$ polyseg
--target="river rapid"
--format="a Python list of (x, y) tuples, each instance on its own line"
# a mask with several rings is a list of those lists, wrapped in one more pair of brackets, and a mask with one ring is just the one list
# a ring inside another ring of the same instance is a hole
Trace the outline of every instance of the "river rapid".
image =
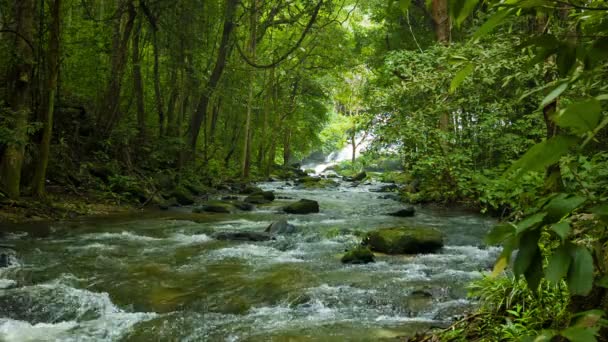
[[(482, 238), (494, 223), (491, 219), (459, 210), (418, 207), (415, 217), (401, 218), (382, 215), (405, 206), (397, 201), (382, 198), (386, 193), (370, 192), (383, 184), (376, 183), (354, 187), (346, 181), (336, 188), (319, 190), (302, 190), (285, 182), (259, 183), (264, 190), (273, 190), (280, 199), (249, 212), (233, 214), (192, 214), (187, 206), (165, 212), (147, 212), (126, 217), (89, 219), (51, 224), (51, 234), (40, 238), (31, 233), (13, 231), (0, 244), (13, 245), (18, 252), (9, 268), (0, 268), (0, 341), (372, 341), (403, 336), (432, 327), (443, 327), (474, 305), (466, 296), (466, 284), (488, 270), (499, 252), (496, 248), (483, 247)], [(434, 227), (446, 233), (446, 245), (439, 253), (413, 256), (377, 256), (375, 263), (364, 265), (344, 265), (339, 261), (343, 251), (359, 244), (361, 231), (401, 225)], [(262, 231), (271, 223), (283, 217), (298, 228), (298, 233), (263, 242), (236, 242), (215, 240), (210, 236), (217, 231)], [(279, 208), (302, 197), (320, 202), (320, 213), (307, 215), (282, 214)]]

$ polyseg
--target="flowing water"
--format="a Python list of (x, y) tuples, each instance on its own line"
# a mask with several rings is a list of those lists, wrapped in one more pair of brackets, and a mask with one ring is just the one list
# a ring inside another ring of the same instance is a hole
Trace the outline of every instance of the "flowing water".
[[(252, 212), (233, 214), (189, 214), (189, 207), (163, 213), (150, 213), (114, 219), (97, 219), (51, 224), (52, 235), (42, 238), (24, 233), (11, 233), (1, 244), (11, 244), (19, 251), (10, 268), (0, 269), (0, 341), (335, 341), (367, 341), (406, 335), (418, 330), (444, 325), (474, 305), (466, 297), (465, 285), (489, 268), (498, 250), (481, 247), (481, 238), (491, 225), (491, 220), (465, 212), (419, 208), (414, 218), (399, 218), (381, 215), (404, 205), (392, 200), (378, 198), (381, 194), (367, 191), (379, 184), (351, 188), (347, 182), (332, 190), (299, 190), (283, 182), (260, 184), (283, 198)], [(438, 228), (446, 234), (446, 246), (437, 254), (410, 256), (378, 256), (376, 263), (364, 265), (344, 265), (339, 261), (343, 251), (358, 244), (360, 233), (371, 229), (399, 225), (418, 225)], [(285, 218), (298, 227), (298, 233), (266, 242), (234, 242), (213, 240), (210, 235), (215, 231), (251, 230), (260, 231), (279, 218)], [(301, 197), (320, 201), (321, 213), (308, 215), (288, 215), (278, 212), (281, 206)]]

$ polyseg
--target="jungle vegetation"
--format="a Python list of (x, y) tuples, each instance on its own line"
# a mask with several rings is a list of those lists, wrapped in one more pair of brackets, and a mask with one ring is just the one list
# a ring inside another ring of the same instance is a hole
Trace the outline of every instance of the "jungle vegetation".
[(471, 286), (471, 293), (481, 302), (479, 313), (432, 338), (444, 340), (518, 340), (526, 336), (532, 341), (606, 341), (605, 311), (608, 307), (608, 140), (606, 106), (608, 99), (608, 6), (601, 0), (85, 0), (0, 0), (0, 198), (4, 207), (19, 201), (52, 201), (66, 193), (113, 201), (162, 202), (172, 195), (165, 189), (202, 189), (233, 180), (248, 181), (285, 176), (290, 165), (314, 151), (330, 152), (370, 135), (374, 141), (365, 155), (341, 166), (342, 172), (355, 172), (390, 158), (399, 160), (399, 170), (382, 176), (406, 184), (402, 196), (408, 202), (462, 203), (497, 216), (502, 222), (489, 234), (486, 242), (504, 246), (492, 274)]

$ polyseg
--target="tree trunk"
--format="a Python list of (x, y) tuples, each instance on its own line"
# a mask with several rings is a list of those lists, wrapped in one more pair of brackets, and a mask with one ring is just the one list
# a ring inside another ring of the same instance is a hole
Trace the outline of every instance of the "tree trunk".
[(144, 142), (146, 139), (145, 110), (143, 85), (141, 69), (140, 45), (141, 25), (141, 20), (139, 20), (132, 39), (132, 55), (134, 91), (137, 111), (137, 119), (140, 142)]
[(111, 60), (111, 72), (109, 81), (101, 104), (97, 114), (97, 120), (99, 132), (101, 138), (107, 138), (111, 133), (120, 118), (120, 98), (122, 86), (122, 80), (126, 64), (128, 43), (133, 27), (136, 13), (131, 0), (127, 0), (127, 2), (123, 2), (121, 7), (127, 6), (126, 19), (123, 15), (116, 20), (114, 28), (113, 46)]
[[(250, 71), (248, 104), (247, 107), (245, 126), (243, 153), (241, 175), (245, 179), (249, 178), (251, 157), (251, 119), (254, 96), (253, 97), (255, 82), (255, 69), (251, 69)], [(256, 57), (257, 17), (258, 0), (252, 0), (250, 18), (250, 33), (249, 52), (251, 60), (255, 63)]]
[(27, 134), (28, 116), (31, 110), (32, 80), (32, 73), (34, 65), (34, 44), (33, 46), (35, 2), (31, 0), (15, 1), (15, 30), (16, 34), (14, 38), (14, 55), (8, 78), (8, 105), (12, 111), (11, 119), (13, 123), (12, 128), (14, 140), (6, 145), (0, 166), (0, 182), (7, 195), (11, 198), (18, 198), (20, 194), (21, 175), (24, 153), (24, 148), (27, 142)]
[(54, 109), (60, 63), (61, 33), (61, 0), (55, 0), (50, 3), (51, 21), (49, 39), (49, 46), (47, 64), (48, 71), (47, 80), (47, 93), (45, 105), (42, 110), (43, 116), (43, 126), (42, 137), (40, 145), (40, 152), (33, 182), (34, 192), (36, 196), (43, 197), (45, 193), (45, 188), (46, 174), (49, 158), (52, 133)]
[(165, 124), (164, 103), (162, 95), (160, 80), (159, 51), (158, 43), (157, 38), (157, 29), (153, 27), (152, 33), (152, 37), (154, 60), (154, 85), (156, 104), (158, 114), (159, 126), (159, 136), (163, 136), (165, 133)]
[(291, 128), (287, 128), (287, 129), (284, 134), (283, 147), (283, 165), (288, 167), (289, 161), (291, 158), (291, 145), (290, 147), (291, 141)]
[(196, 112), (192, 116), (189, 131), (188, 143), (190, 148), (191, 158), (194, 158), (198, 137), (203, 120), (207, 113), (209, 100), (217, 87), (225, 67), (228, 56), (230, 52), (230, 46), (229, 42), (231, 34), (234, 28), (234, 18), (238, 1), (236, 0), (227, 0), (224, 19), (222, 36), (218, 53), (213, 71), (207, 84), (204, 89), (198, 104)]
[(436, 37), (437, 41), (441, 44), (448, 45), (450, 41), (450, 26), (451, 26), (448, 13), (448, 4), (447, 0), (432, 0), (432, 15)]

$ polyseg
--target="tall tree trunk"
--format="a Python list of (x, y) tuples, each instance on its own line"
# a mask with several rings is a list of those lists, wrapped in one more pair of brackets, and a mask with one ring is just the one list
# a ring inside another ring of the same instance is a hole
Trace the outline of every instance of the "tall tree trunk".
[(133, 78), (134, 86), (133, 84), (137, 111), (137, 121), (140, 141), (144, 142), (146, 139), (145, 110), (143, 85), (141, 69), (140, 43), (141, 27), (141, 20), (138, 20), (137, 26), (134, 32), (132, 42), (132, 58)]
[(97, 120), (99, 132), (101, 138), (107, 138), (114, 128), (120, 117), (120, 98), (122, 86), (122, 81), (126, 65), (128, 45), (128, 42), (132, 32), (136, 13), (131, 0), (125, 0), (120, 7), (127, 7), (126, 18), (124, 12), (115, 22), (114, 29), (113, 46), (111, 60), (111, 69), (110, 78), (97, 114)]
[(3, 189), (10, 198), (18, 198), (20, 194), (21, 174), (24, 155), (24, 147), (27, 141), (27, 132), (28, 116), (31, 111), (32, 80), (32, 74), (34, 63), (34, 44), (33, 46), (35, 4), (34, 0), (15, 1), (15, 16), (14, 55), (8, 78), (8, 99), (7, 103), (12, 111), (11, 116), (13, 136), (14, 140), (7, 144), (0, 165), (0, 182)]
[(291, 133), (291, 128), (288, 127), (285, 131), (284, 133), (283, 142), (283, 164), (284, 166), (288, 166), (291, 158), (291, 137), (292, 131)]
[[(246, 179), (249, 178), (251, 158), (251, 117), (254, 98), (255, 74), (255, 69), (250, 69), (249, 86), (248, 102), (246, 114), (243, 152), (241, 174), (242, 178)], [(250, 59), (255, 63), (256, 58), (257, 22), (258, 0), (252, 0), (251, 4), (249, 48)]]
[(55, 0), (50, 3), (51, 18), (47, 64), (48, 72), (47, 77), (46, 102), (42, 110), (43, 116), (43, 128), (40, 146), (40, 152), (33, 182), (34, 192), (36, 196), (43, 197), (45, 193), (45, 183), (50, 151), (50, 146), (52, 134), (53, 121), (55, 100), (58, 80), (60, 62), (61, 34), (61, 0)]
[(157, 109), (158, 114), (159, 126), (159, 136), (163, 136), (166, 132), (165, 131), (165, 124), (164, 101), (162, 95), (160, 78), (160, 74), (159, 55), (160, 55), (157, 36), (157, 29), (153, 27), (152, 33), (152, 37), (154, 60), (154, 79), (155, 101)]
[(448, 45), (450, 41), (450, 26), (451, 26), (448, 13), (448, 0), (432, 0), (432, 15), (436, 37), (437, 41), (442, 44)]
[(234, 28), (234, 18), (238, 0), (227, 0), (226, 5), (222, 36), (218, 53), (213, 71), (207, 84), (203, 91), (198, 104), (196, 112), (192, 116), (190, 124), (188, 142), (191, 154), (190, 158), (194, 158), (198, 137), (203, 120), (207, 113), (209, 100), (215, 91), (225, 68), (227, 59), (230, 52), (230, 46), (229, 42), (231, 34)]

